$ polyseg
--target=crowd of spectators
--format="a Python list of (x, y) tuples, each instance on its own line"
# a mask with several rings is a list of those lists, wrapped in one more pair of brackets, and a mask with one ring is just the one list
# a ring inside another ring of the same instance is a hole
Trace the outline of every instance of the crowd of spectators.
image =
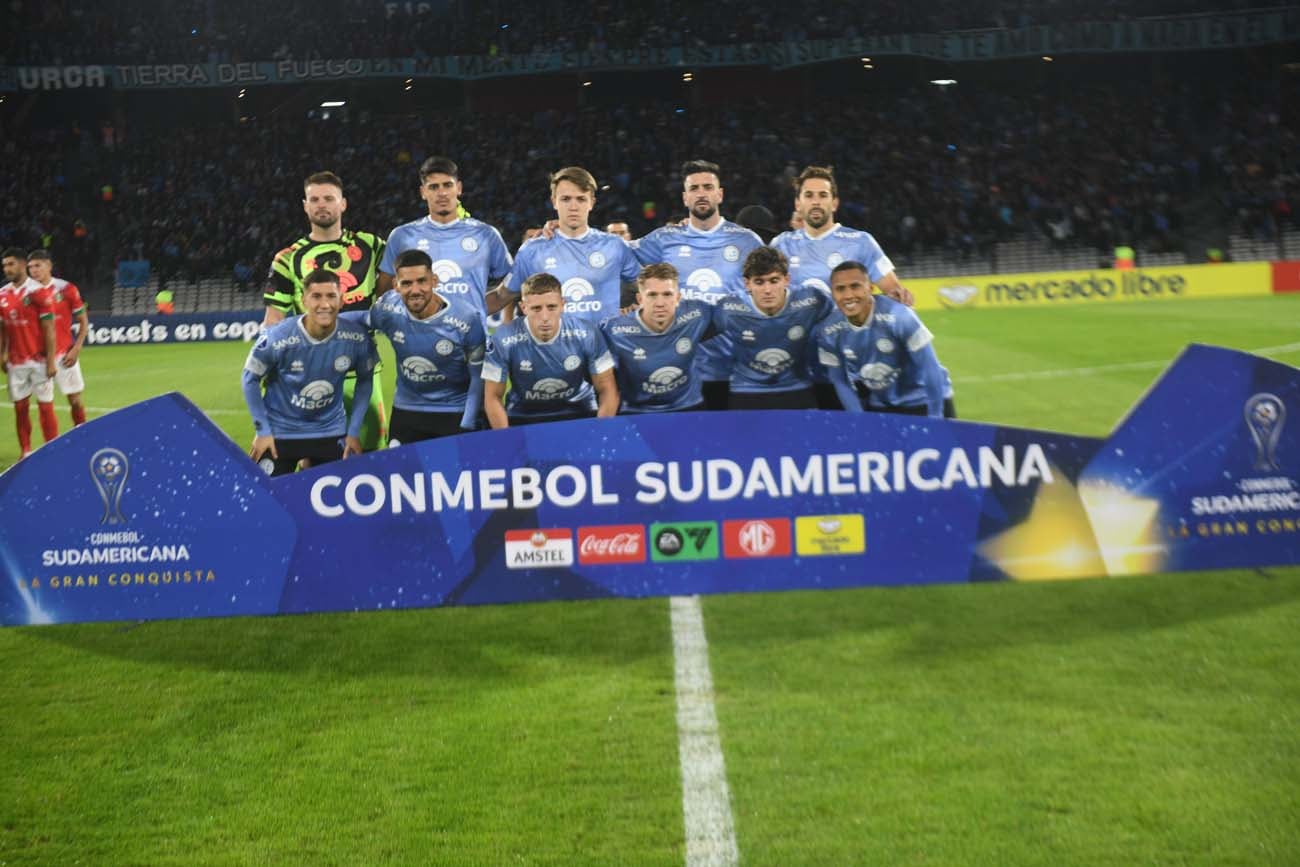
[[(459, 0), (316, 0), (312, 4), (272, 3), (249, 0), (12, 0), (10, 25), (0, 37), (1, 65), (236, 62), (250, 60), (505, 54), (651, 46), (783, 41), (875, 34), (935, 32), (1207, 12), (1206, 4), (1194, 0), (827, 0), (814, 6), (747, 0), (637, 2), (633, 0), (559, 0), (529, 4)], [(1215, 0), (1214, 12), (1258, 7), (1252, 0)]]

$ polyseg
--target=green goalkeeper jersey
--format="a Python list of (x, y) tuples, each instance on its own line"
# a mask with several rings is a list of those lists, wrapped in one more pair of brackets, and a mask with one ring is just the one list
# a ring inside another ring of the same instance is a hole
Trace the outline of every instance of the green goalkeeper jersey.
[(265, 306), (277, 308), (287, 316), (303, 312), (302, 295), (304, 278), (315, 269), (324, 269), (339, 275), (342, 298), (342, 311), (365, 310), (371, 306), (375, 293), (379, 264), (383, 255), (385, 242), (373, 233), (345, 229), (338, 241), (315, 241), (306, 235), (278, 252), (273, 259), (264, 296)]

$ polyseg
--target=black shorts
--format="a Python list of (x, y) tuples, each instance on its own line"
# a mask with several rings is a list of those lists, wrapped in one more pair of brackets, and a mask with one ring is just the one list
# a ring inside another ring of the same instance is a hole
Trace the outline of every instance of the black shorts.
[(844, 408), (835, 388), (831, 383), (816, 381), (813, 385), (817, 403), (817, 408), (825, 410), (843, 410)]
[[(876, 412), (917, 416), (928, 416), (928, 409), (925, 405), (888, 407), (880, 406), (868, 406), (864, 405), (864, 409), (869, 412)], [(957, 418), (952, 398), (945, 398), (943, 405), (943, 417), (950, 419)]]
[(730, 396), (730, 409), (735, 410), (779, 409), (818, 409), (817, 400), (812, 387), (789, 391), (771, 392), (741, 392), (731, 391)]
[(271, 458), (268, 451), (258, 463), (266, 471), (269, 462), (270, 470), (268, 474), (274, 477), (291, 473), (295, 471), (300, 460), (308, 459), (311, 466), (317, 466), (341, 459), (344, 446), (344, 437), (298, 438), (284, 438), (276, 437), (275, 442), (278, 458)]
[(460, 425), (464, 412), (417, 411), (394, 407), (389, 424), (389, 443), (390, 447), (464, 433)]
[(730, 388), (729, 380), (704, 380), (701, 384), (704, 409), (711, 411), (722, 411), (728, 409), (729, 405), (728, 397)]
[(509, 427), (517, 427), (543, 423), (592, 418), (596, 417), (596, 410), (583, 410), (581, 411), (559, 415), (540, 417), (531, 417), (509, 416)]

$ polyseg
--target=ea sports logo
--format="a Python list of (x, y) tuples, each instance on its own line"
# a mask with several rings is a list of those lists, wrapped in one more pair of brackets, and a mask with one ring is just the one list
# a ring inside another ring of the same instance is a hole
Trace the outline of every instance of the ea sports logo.
[(565, 391), (570, 387), (564, 380), (556, 378), (544, 378), (535, 383), (533, 387), (530, 391), (541, 397), (552, 397)]
[(773, 528), (767, 523), (763, 521), (748, 521), (742, 525), (737, 536), (740, 546), (744, 552), (752, 556), (763, 556), (772, 551), (776, 543), (776, 534)]
[(434, 363), (424, 357), (416, 356), (410, 356), (401, 363), (402, 374), (408, 379), (414, 382), (424, 383), (444, 378), (438, 375), (438, 368)]
[(563, 297), (567, 300), (572, 301), (579, 301), (594, 295), (595, 291), (591, 284), (586, 279), (579, 277), (574, 277), (565, 281), (562, 285), (561, 289)]
[(440, 259), (432, 263), (432, 271), (438, 278), (439, 282), (444, 284), (456, 279), (463, 277), (463, 272), (459, 264), (452, 260), (446, 259)]
[(865, 385), (872, 390), (881, 390), (888, 387), (897, 377), (897, 371), (888, 364), (875, 362), (862, 365), (859, 374)]
[(791, 356), (786, 351), (776, 348), (769, 348), (760, 351), (755, 356), (753, 365), (756, 369), (768, 373), (779, 373), (791, 365)]
[(704, 291), (711, 291), (723, 287), (723, 281), (715, 270), (707, 268), (701, 268), (691, 272), (686, 281), (687, 285), (697, 290)]

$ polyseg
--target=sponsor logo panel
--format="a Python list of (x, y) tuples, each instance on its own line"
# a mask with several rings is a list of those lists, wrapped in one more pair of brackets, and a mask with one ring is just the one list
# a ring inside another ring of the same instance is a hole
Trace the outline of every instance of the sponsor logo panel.
[(653, 562), (717, 560), (719, 555), (718, 531), (717, 522), (677, 522), (673, 523), (656, 523), (651, 525), (649, 535), (650, 553)]
[(551, 568), (572, 566), (574, 562), (574, 548), (572, 531), (568, 529), (552, 528), (539, 528), (507, 531), (505, 535), (505, 554), (507, 567), (513, 569)]
[(584, 565), (598, 565), (640, 563), (646, 560), (646, 533), (643, 525), (610, 525), (578, 527), (578, 561)]
[(725, 558), (732, 559), (787, 557), (792, 554), (792, 533), (790, 520), (786, 518), (768, 518), (760, 519), (725, 520), (723, 531)]
[(796, 518), (796, 551), (801, 556), (818, 556), (860, 554), (866, 552), (864, 516), (857, 514), (831, 515), (801, 516)]

